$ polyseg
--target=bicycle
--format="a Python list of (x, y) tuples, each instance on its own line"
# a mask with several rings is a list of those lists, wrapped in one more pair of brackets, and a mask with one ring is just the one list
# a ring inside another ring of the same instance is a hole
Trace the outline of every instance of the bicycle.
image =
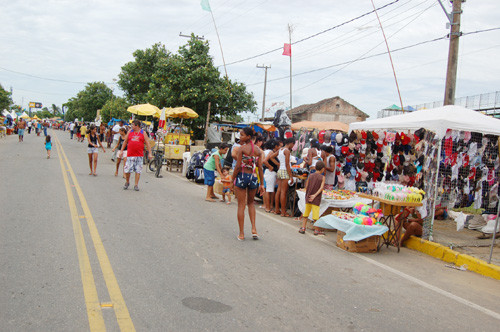
[[(157, 178), (161, 178), (160, 172), (164, 162), (164, 150), (160, 148), (159, 139), (156, 144), (156, 148), (152, 151), (153, 157), (149, 162), (149, 163), (148, 167), (150, 171), (154, 172)], [(159, 136), (160, 136), (158, 132), (157, 134)]]

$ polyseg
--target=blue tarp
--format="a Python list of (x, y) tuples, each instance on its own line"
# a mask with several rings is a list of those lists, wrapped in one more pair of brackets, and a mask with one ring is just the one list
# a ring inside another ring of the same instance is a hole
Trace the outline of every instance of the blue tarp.
[(126, 121), (119, 119), (112, 118), (108, 123), (108, 126), (114, 125), (116, 123), (122, 121), (125, 123), (126, 123)]
[(388, 231), (388, 227), (383, 225), (372, 225), (374, 226), (359, 225), (349, 221), (338, 218), (332, 215), (329, 215), (322, 217), (314, 223), (314, 226), (322, 228), (331, 229), (336, 229), (345, 232), (346, 234), (343, 239), (345, 241), (360, 241), (375, 235), (382, 235)]

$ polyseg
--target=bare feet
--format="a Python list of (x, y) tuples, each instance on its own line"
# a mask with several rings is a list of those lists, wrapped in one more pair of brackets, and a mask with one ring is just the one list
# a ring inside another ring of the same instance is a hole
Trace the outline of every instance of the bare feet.
[(211, 198), (206, 198), (205, 200), (209, 202), (215, 202), (215, 200)]

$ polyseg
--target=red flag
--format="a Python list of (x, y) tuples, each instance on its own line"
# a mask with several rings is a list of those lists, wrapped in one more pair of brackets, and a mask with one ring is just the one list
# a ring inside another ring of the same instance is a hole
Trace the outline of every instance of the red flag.
[(290, 56), (291, 56), (291, 44), (289, 44), (285, 43), (284, 46), (283, 50), (283, 54), (281, 55)]

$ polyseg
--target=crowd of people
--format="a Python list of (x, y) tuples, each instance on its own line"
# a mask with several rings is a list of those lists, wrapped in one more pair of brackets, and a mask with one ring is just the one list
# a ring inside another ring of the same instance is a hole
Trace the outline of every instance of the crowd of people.
[[(304, 164), (308, 177), (305, 185), (307, 205), (304, 215), (305, 221), (312, 210), (314, 220), (319, 219), (319, 203), (324, 188), (331, 189), (336, 188), (336, 160), (330, 146), (320, 146), (317, 141), (313, 141), (310, 148), (302, 158), (295, 158), (291, 152), (297, 140), (293, 137), (283, 139), (277, 138), (265, 139), (262, 135), (255, 133), (251, 127), (245, 127), (238, 133), (236, 143), (231, 147), (225, 143), (220, 144), (217, 150), (213, 151), (204, 165), (204, 182), (207, 187), (205, 201), (214, 202), (219, 198), (214, 191), (216, 176), (215, 171), (219, 175), (222, 186), (222, 192), (220, 201), (230, 203), (230, 192), (232, 191), (238, 204), (237, 215), (239, 229), (238, 240), (245, 240), (244, 221), (245, 208), (248, 208), (248, 213), (251, 225), (251, 238), (257, 240), (259, 237), (255, 222), (256, 211), (255, 204), (255, 196), (260, 195), (263, 200), (262, 208), (269, 213), (274, 213), (283, 217), (291, 217), (288, 212), (287, 199), (289, 188), (295, 183), (296, 179), (292, 165)], [(314, 235), (320, 235), (325, 234), (316, 228)], [(300, 234), (305, 232), (305, 225), (299, 229)]]

